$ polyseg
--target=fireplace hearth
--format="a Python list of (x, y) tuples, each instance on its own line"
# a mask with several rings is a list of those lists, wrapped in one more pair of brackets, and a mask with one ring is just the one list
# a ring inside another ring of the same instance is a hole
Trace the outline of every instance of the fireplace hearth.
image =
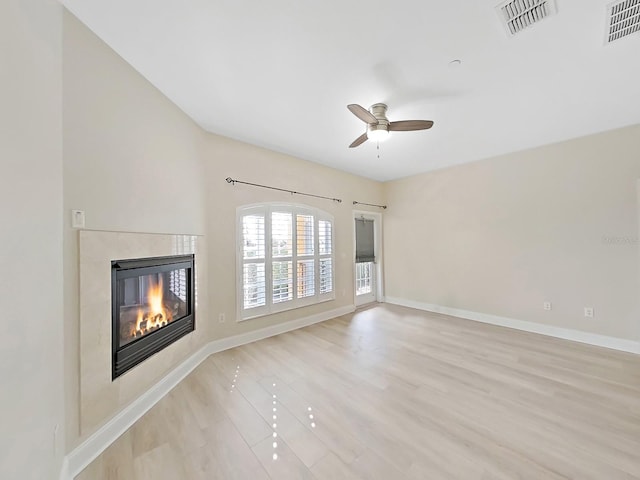
[(111, 261), (112, 283), (112, 379), (116, 378), (177, 340), (195, 329), (194, 255), (173, 256)]

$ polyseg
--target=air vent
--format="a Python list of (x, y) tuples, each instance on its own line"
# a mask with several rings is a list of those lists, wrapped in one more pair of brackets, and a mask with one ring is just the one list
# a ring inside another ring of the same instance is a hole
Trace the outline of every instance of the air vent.
[(627, 36), (640, 31), (640, 0), (623, 0), (609, 5), (607, 22), (606, 43), (610, 43)]
[(499, 4), (496, 8), (501, 20), (510, 36), (513, 36), (530, 26), (556, 13), (555, 1), (551, 0), (510, 0)]

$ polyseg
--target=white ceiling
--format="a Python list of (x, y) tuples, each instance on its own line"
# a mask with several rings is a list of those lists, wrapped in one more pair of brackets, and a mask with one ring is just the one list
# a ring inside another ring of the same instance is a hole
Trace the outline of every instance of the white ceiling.
[[(370, 178), (387, 180), (573, 138), (640, 122), (640, 33), (604, 46), (606, 0), (556, 0), (559, 13), (509, 39), (495, 10), (498, 0), (378, 0), (360, 1), (338, 0), (182, 0), (62, 0), (69, 10), (206, 130)], [(359, 103), (366, 108), (377, 102), (387, 102), (389, 120), (430, 119), (436, 123), (430, 131), (394, 132), (377, 153), (373, 141), (351, 150), (347, 146), (364, 131), (364, 125), (345, 108), (348, 103)], [(454, 58), (463, 61), (457, 69), (448, 65)]]

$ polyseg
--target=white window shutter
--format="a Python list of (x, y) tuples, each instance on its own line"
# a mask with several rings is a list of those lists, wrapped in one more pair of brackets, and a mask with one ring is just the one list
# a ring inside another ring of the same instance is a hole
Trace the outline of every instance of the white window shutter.
[(265, 204), (239, 208), (238, 213), (238, 237), (240, 244), (238, 250), (238, 263), (240, 270), (238, 278), (239, 318), (243, 320), (281, 311), (309, 305), (334, 298), (334, 273), (333, 219), (329, 214), (313, 208), (290, 204)]

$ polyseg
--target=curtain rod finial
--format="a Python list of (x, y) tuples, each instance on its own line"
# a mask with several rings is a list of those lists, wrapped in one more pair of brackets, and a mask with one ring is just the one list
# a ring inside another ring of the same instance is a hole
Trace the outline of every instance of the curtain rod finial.
[(235, 183), (235, 179), (234, 181), (231, 177), (228, 177), (225, 179), (227, 183)]

